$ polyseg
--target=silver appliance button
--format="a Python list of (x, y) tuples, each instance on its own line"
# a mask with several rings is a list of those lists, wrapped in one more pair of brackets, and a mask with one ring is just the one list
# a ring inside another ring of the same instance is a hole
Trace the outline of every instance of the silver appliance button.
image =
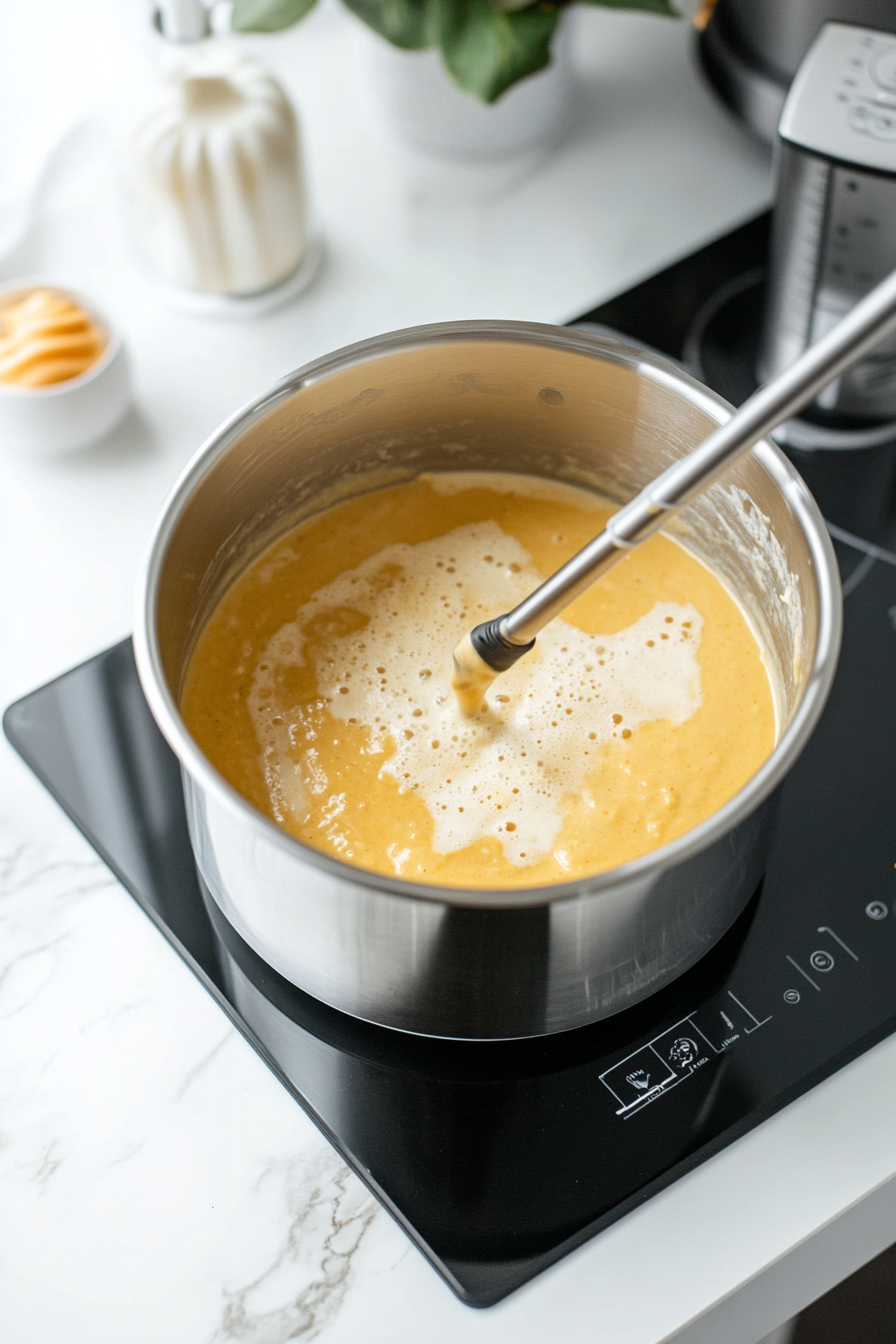
[(896, 90), (896, 45), (887, 45), (879, 50), (872, 56), (870, 64), (870, 72), (875, 82), (884, 88)]
[(892, 112), (877, 111), (870, 120), (869, 134), (876, 139), (884, 141), (891, 141), (896, 140), (896, 109)]
[(875, 111), (866, 103), (855, 103), (848, 109), (847, 120), (852, 129), (865, 134), (870, 134), (870, 125)]
[(881, 141), (896, 141), (896, 107), (891, 111), (864, 103), (854, 103), (847, 112), (848, 123), (853, 130)]

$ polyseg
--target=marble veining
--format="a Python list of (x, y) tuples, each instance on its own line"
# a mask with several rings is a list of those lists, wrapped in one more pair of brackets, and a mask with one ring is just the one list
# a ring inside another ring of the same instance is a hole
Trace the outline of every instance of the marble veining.
[(225, 1289), (223, 1316), (210, 1344), (281, 1344), (293, 1340), (314, 1340), (334, 1318), (352, 1281), (353, 1259), (379, 1209), (374, 1200), (334, 1151), (327, 1149), (310, 1162), (275, 1162), (262, 1175), (259, 1184), (273, 1182), (283, 1191), (289, 1214), (285, 1240), (273, 1259), (259, 1275), (242, 1286)]
[(60, 1144), (58, 1140), (53, 1140), (47, 1145), (42, 1154), (39, 1165), (33, 1173), (32, 1179), (35, 1185), (40, 1188), (44, 1187), (60, 1167), (62, 1159), (60, 1152)]
[(189, 1090), (201, 1077), (205, 1071), (219, 1055), (229, 1043), (235, 1040), (235, 1029), (229, 1025), (227, 1029), (216, 1044), (191, 1068), (181, 1082), (172, 1099), (175, 1103), (182, 1100)]
[[(4, 754), (0, 779), (0, 1256), (6, 1285), (17, 1285), (0, 1303), (0, 1336), (6, 1344), (88, 1340), (78, 1327), (95, 1309), (79, 1299), (101, 1265), (106, 1328), (91, 1332), (90, 1344), (119, 1344), (116, 1280), (128, 1281), (145, 1262), (153, 1279), (132, 1344), (278, 1344), (314, 1338), (333, 1326), (359, 1274), (358, 1252), (367, 1239), (366, 1259), (377, 1274), (393, 1272), (411, 1249), (403, 1235), (233, 1027), (54, 804), (27, 779), (19, 797), (22, 770)], [(42, 1293), (40, 1266), (47, 1228), (61, 1229), (66, 1258), (56, 1261), (54, 1294)], [(171, 1294), (186, 1307), (172, 1334)]]

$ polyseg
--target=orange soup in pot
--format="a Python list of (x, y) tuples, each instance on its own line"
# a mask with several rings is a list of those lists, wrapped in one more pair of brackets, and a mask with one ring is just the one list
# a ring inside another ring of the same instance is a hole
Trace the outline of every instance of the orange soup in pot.
[(462, 716), (450, 686), (452, 649), (471, 626), (510, 609), (601, 529), (614, 507), (584, 489), (519, 475), (444, 473), (360, 495), (301, 523), (253, 562), (222, 597), (201, 633), (188, 669), (181, 707), (188, 729), (215, 768), (257, 808), (305, 843), (361, 868), (431, 884), (480, 889), (545, 885), (611, 869), (657, 848), (698, 825), (738, 792), (772, 752), (776, 736), (775, 702), (762, 652), (747, 618), (720, 579), (673, 538), (655, 535), (606, 575), (540, 634), (534, 650), (494, 683), (478, 716)]

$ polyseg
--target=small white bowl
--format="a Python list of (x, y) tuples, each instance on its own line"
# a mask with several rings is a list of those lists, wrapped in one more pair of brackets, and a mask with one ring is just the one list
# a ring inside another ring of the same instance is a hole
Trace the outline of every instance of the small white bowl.
[(88, 313), (107, 336), (107, 345), (101, 357), (80, 376), (40, 388), (23, 388), (0, 381), (0, 447), (21, 455), (54, 456), (76, 451), (99, 439), (121, 420), (129, 407), (131, 394), (129, 364), (120, 336), (92, 301), (69, 287), (44, 277), (27, 277), (0, 285), (0, 303), (17, 293), (25, 294), (35, 289), (47, 289), (63, 294)]

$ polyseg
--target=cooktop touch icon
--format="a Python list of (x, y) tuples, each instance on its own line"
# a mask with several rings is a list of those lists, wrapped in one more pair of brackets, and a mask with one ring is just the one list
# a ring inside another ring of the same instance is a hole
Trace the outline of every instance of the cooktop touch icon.
[(730, 991), (713, 1005), (709, 1004), (682, 1020), (602, 1074), (599, 1078), (619, 1104), (617, 1114), (626, 1118), (681, 1082), (744, 1036), (750, 1034), (771, 1018), (759, 1020)]

